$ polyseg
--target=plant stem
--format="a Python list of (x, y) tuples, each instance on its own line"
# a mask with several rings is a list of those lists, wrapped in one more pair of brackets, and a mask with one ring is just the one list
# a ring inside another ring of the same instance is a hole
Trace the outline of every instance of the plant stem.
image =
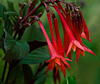
[(2, 79), (1, 79), (3, 83), (4, 79), (4, 78), (7, 66), (7, 61), (5, 61), (4, 70), (3, 69)]
[(30, 16), (40, 7), (42, 6), (42, 3), (41, 3), (35, 8), (26, 16), (25, 17), (21, 22), (22, 23), (24, 23), (28, 18)]

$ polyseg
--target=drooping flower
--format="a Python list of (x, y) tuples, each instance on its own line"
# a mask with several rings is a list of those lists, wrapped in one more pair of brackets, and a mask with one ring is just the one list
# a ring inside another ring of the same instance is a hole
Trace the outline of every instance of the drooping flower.
[(70, 52), (73, 45), (73, 44), (84, 51), (84, 49), (80, 43), (76, 40), (74, 36), (66, 22), (63, 16), (60, 12), (60, 11), (57, 6), (58, 5), (53, 4), (55, 5), (53, 5), (55, 9), (60, 17), (65, 27), (70, 41), (68, 50), (66, 54), (66, 56), (67, 56), (69, 52)]
[(52, 22), (51, 18), (50, 13), (47, 13), (48, 20), (50, 29), (52, 39), (52, 43), (54, 47), (56, 50), (57, 52), (58, 50), (56, 42), (54, 35)]
[(58, 24), (57, 18), (54, 18), (53, 20), (54, 26), (56, 37), (57, 40), (58, 50), (61, 56), (62, 55), (64, 58), (64, 50), (62, 41), (60, 37)]
[(65, 78), (65, 71), (67, 67), (70, 68), (71, 68), (69, 64), (68, 64), (66, 60), (71, 61), (70, 59), (65, 58), (58, 53), (57, 52), (51, 42), (45, 30), (43, 25), (42, 25), (41, 21), (38, 21), (38, 22), (43, 33), (46, 39), (48, 46), (51, 56), (51, 59), (46, 61), (47, 62), (49, 62), (47, 69), (47, 70), (46, 74), (49, 70), (50, 68), (52, 72), (53, 69), (55, 65), (56, 71), (55, 76), (57, 74), (59, 66), (61, 71), (62, 70)]

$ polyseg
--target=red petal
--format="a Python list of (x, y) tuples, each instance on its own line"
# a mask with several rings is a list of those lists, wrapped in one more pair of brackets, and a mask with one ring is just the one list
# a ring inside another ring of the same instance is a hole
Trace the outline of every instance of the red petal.
[(51, 67), (51, 63), (49, 63), (47, 68), (46, 75), (48, 72)]
[(84, 30), (85, 33), (88, 40), (89, 40), (89, 31), (85, 21), (83, 17)]
[(65, 60), (62, 56), (60, 56), (63, 63), (69, 67), (70, 69), (71, 67), (70, 66)]
[(76, 46), (84, 51), (85, 51), (85, 50), (81, 44), (76, 40), (73, 41), (73, 42)]
[(85, 46), (83, 46), (86, 51), (94, 55), (95, 56), (96, 56), (95, 53), (84, 45)]
[(64, 58), (64, 59), (72, 62), (72, 60), (67, 58)]
[(54, 62), (58, 64), (60, 66), (61, 65), (60, 60), (59, 58), (55, 58), (55, 61)]
[[(81, 35), (81, 37), (85, 38), (86, 40), (87, 38), (84, 32), (82, 32)], [(89, 37), (89, 41), (93, 41), (90, 39)]]
[(76, 60), (78, 64), (78, 62), (81, 51), (79, 48), (76, 50)]
[(58, 67), (56, 67), (56, 69), (55, 76), (56, 76), (58, 71)]
[(51, 72), (53, 70), (54, 66), (54, 62), (52, 62), (51, 68)]
[(58, 47), (59, 52), (63, 57), (64, 55), (64, 50), (63, 45), (59, 32), (59, 30), (57, 18), (54, 18), (54, 26), (56, 35)]
[(57, 52), (58, 50), (56, 42), (54, 35), (53, 29), (52, 22), (51, 18), (50, 13), (47, 13), (48, 20), (50, 29), (52, 40), (53, 45), (56, 50)]
[(63, 72), (64, 78), (66, 75), (66, 68), (63, 64), (62, 62), (61, 69)]
[(70, 42), (68, 50), (66, 54), (66, 58), (67, 56), (71, 50), (73, 44), (74, 43)]

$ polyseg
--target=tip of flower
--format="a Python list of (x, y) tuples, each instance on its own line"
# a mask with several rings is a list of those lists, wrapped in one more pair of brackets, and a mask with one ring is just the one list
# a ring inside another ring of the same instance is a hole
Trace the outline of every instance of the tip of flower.
[(85, 51), (85, 50), (81, 44), (76, 40), (73, 41), (75, 42), (73, 42), (76, 46), (84, 51)]
[(95, 56), (97, 55), (94, 53), (94, 52), (84, 45), (85, 46), (83, 46), (85, 50)]

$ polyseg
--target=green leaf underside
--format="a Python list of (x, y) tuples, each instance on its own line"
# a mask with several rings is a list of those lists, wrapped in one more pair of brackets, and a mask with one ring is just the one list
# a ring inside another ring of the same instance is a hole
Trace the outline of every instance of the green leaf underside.
[(33, 81), (32, 76), (33, 78), (33, 73), (31, 67), (27, 64), (23, 64), (22, 67), (23, 67), (24, 77), (25, 84), (32, 84)]
[(12, 30), (12, 26), (13, 26), (10, 20), (10, 18), (8, 18), (6, 22), (5, 29), (11, 36)]
[(26, 41), (27, 42), (34, 41), (35, 40), (39, 41), (43, 41), (43, 34), (40, 28), (38, 28), (34, 25), (32, 25), (28, 27), (27, 28), (24, 33), (21, 39)]
[(21, 40), (17, 41), (15, 40), (5, 31), (6, 37), (5, 38), (4, 45), (6, 52), (4, 57), (3, 60), (11, 61), (12, 60), (18, 60), (23, 58), (24, 57), (28, 55), (29, 50), (29, 46), (26, 42)]
[(50, 59), (50, 55), (46, 52), (45, 47), (40, 47), (42, 48), (38, 48), (29, 53), (28, 56), (27, 56), (20, 61), (20, 64), (35, 64), (39, 63), (44, 62), (49, 59)]
[(67, 80), (67, 84), (77, 84), (75, 78), (71, 76), (68, 76), (66, 80)]
[(0, 37), (1, 39), (3, 34), (4, 32), (3, 28), (4, 30), (4, 22), (2, 18), (0, 18)]
[(44, 84), (46, 79), (46, 75), (43, 76), (36, 80), (34, 84)]
[(24, 84), (24, 76), (23, 71), (21, 66), (19, 66), (21, 65), (17, 66), (14, 68), (13, 68), (8, 77), (8, 79), (7, 84)]

